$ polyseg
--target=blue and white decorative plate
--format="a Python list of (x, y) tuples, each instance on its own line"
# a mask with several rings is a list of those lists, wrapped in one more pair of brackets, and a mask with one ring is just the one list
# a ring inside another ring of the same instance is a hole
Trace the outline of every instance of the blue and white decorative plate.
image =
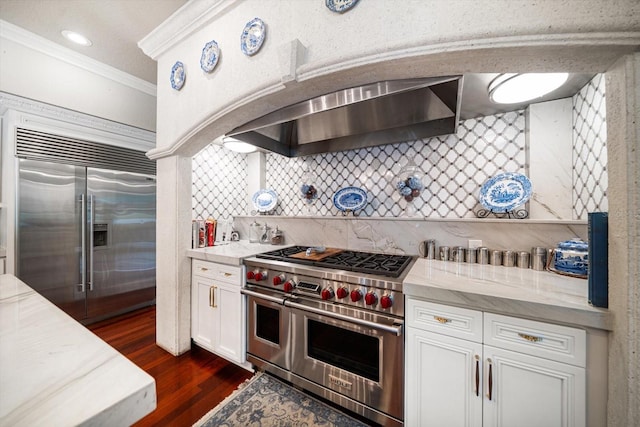
[(532, 192), (532, 186), (530, 180), (524, 175), (517, 173), (504, 173), (493, 177), (486, 181), (481, 187), (479, 200), (483, 207), (488, 210), (499, 213), (512, 211), (517, 207), (525, 203), (530, 199)]
[(220, 55), (219, 47), (216, 41), (213, 40), (205, 44), (203, 48), (201, 57), (200, 61), (200, 65), (202, 70), (208, 73), (212, 72), (216, 66)]
[(261, 47), (264, 41), (266, 34), (266, 25), (260, 18), (255, 18), (246, 24), (241, 36), (241, 49), (244, 54), (250, 56), (255, 54)]
[(183, 86), (186, 78), (186, 75), (183, 63), (178, 60), (173, 66), (171, 71), (170, 80), (172, 88), (176, 90), (180, 90)]
[(325, 0), (326, 7), (332, 11), (338, 13), (342, 13), (350, 9), (355, 6), (358, 0)]
[(277, 203), (278, 199), (277, 195), (274, 190), (268, 189), (261, 189), (254, 194), (252, 198), (253, 205), (258, 212), (268, 212), (274, 209)]
[(346, 187), (339, 190), (334, 194), (333, 201), (335, 207), (342, 211), (354, 211), (362, 209), (367, 203), (367, 193), (363, 189), (356, 187)]

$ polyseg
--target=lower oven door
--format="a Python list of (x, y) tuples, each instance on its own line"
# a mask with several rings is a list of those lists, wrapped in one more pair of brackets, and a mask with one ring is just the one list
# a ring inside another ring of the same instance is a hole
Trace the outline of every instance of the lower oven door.
[(393, 318), (346, 307), (312, 301), (286, 301), (292, 312), (292, 372), (334, 391), (401, 420), (403, 419), (404, 361), (404, 342), (402, 332), (402, 322)]
[(247, 296), (248, 321), (247, 326), (247, 353), (253, 355), (287, 370), (291, 369), (290, 348), (290, 310), (284, 306), (284, 299), (281, 295), (261, 290), (252, 289), (247, 287), (240, 291)]

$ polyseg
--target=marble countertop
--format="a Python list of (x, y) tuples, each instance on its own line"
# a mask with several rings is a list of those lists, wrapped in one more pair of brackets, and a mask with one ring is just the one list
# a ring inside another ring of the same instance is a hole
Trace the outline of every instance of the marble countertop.
[(21, 426), (47, 425), (56, 426), (88, 425), (97, 426), (124, 426), (129, 425), (156, 409), (155, 380), (117, 351), (14, 276), (6, 274), (0, 277), (0, 425)]
[(436, 302), (503, 314), (593, 328), (612, 330), (609, 310), (592, 307), (588, 302), (588, 280), (564, 276), (549, 272), (509, 267), (449, 262), (419, 258), (403, 281), (403, 290), (405, 295), (418, 297)]
[(257, 254), (267, 252), (292, 245), (276, 245), (256, 243), (251, 243), (245, 240), (240, 241), (231, 242), (210, 247), (195, 249), (191, 249), (187, 250), (187, 256), (196, 259), (232, 265), (242, 265), (243, 259)]

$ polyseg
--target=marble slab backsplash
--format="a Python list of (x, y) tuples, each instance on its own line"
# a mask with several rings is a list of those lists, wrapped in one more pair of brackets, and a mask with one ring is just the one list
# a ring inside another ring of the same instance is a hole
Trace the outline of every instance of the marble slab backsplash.
[(482, 220), (409, 219), (336, 218), (326, 217), (241, 216), (233, 218), (235, 227), (239, 232), (242, 240), (249, 238), (249, 226), (254, 220), (262, 225), (266, 224), (273, 229), (277, 227), (284, 232), (286, 245), (294, 244), (311, 246), (318, 245), (348, 249), (395, 254), (417, 255), (419, 242), (428, 239), (436, 239), (436, 245), (468, 247), (468, 239), (482, 240), (482, 245), (492, 249), (507, 250), (529, 250), (536, 246), (551, 248), (556, 246), (558, 242), (573, 238), (580, 238), (587, 242), (587, 223), (583, 221), (546, 221), (486, 219)]

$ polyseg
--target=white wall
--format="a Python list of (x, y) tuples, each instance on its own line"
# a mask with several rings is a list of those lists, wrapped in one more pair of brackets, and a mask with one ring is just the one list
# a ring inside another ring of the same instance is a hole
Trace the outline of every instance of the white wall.
[(0, 21), (0, 91), (43, 102), (155, 132), (156, 128), (156, 89), (154, 85), (98, 62), (64, 47), (51, 42), (4, 21)]

